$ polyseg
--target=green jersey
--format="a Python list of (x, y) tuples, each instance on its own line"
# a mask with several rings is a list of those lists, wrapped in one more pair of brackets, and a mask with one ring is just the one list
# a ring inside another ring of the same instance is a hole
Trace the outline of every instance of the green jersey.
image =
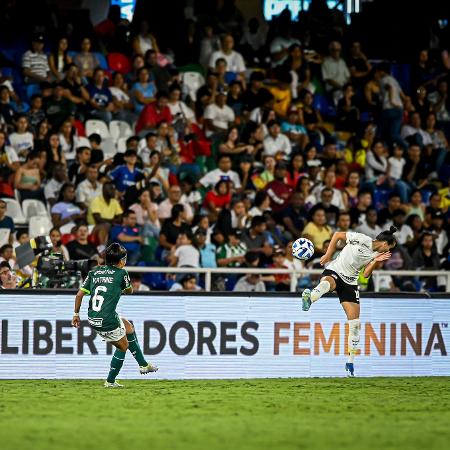
[(116, 308), (123, 290), (131, 286), (130, 278), (126, 270), (111, 266), (99, 266), (89, 272), (80, 289), (87, 294), (91, 295), (88, 312), (88, 323), (98, 331), (110, 331), (120, 327), (120, 319), (116, 312)]

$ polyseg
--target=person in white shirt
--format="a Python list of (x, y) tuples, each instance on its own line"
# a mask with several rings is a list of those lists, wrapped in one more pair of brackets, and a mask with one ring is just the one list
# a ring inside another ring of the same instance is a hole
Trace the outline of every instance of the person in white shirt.
[(84, 207), (84, 209), (88, 209), (91, 202), (94, 198), (102, 194), (102, 184), (98, 180), (98, 170), (96, 164), (93, 164), (88, 166), (86, 173), (86, 179), (79, 183), (76, 189), (76, 201)]
[(288, 158), (292, 150), (292, 146), (287, 136), (281, 133), (281, 128), (279, 122), (275, 120), (270, 120), (267, 124), (268, 131), (268, 135), (264, 138), (263, 145), (263, 156), (267, 156), (267, 155), (276, 157), (277, 155), (281, 155), (284, 160)]
[(403, 158), (403, 154), (404, 150), (401, 146), (395, 145), (393, 151), (393, 156), (388, 158), (388, 173), (389, 177), (397, 181), (401, 179), (403, 171), (404, 166), (406, 162), (405, 158)]
[(179, 204), (183, 205), (185, 213), (186, 221), (190, 222), (193, 217), (193, 212), (191, 206), (187, 203), (181, 202), (181, 189), (178, 185), (174, 185), (169, 188), (168, 193), (168, 198), (159, 204), (158, 209), (158, 218), (163, 220), (171, 217), (172, 209), (174, 205)]
[(34, 138), (32, 133), (28, 131), (29, 123), (27, 117), (24, 115), (20, 115), (16, 120), (16, 131), (9, 135), (9, 140), (10, 144), (13, 148), (17, 154), (21, 162), (24, 162), (29, 152), (34, 146)]
[(242, 79), (244, 78), (246, 68), (244, 60), (241, 54), (233, 50), (234, 46), (234, 37), (230, 34), (225, 34), (221, 40), (221, 49), (213, 52), (209, 60), (209, 68), (214, 70), (216, 63), (217, 59), (221, 58), (225, 59), (227, 63), (227, 67), (228, 71), (236, 73), (241, 75)]
[[(369, 278), (374, 270), (380, 267), (382, 262), (388, 260), (391, 255), (391, 250), (398, 244), (394, 235), (397, 230), (394, 226), (387, 231), (383, 231), (374, 240), (366, 235), (353, 232), (335, 232), (325, 254), (320, 260), (320, 264), (325, 267), (319, 284), (313, 290), (305, 289), (302, 294), (302, 311), (308, 311), (312, 303), (318, 301), (325, 293), (336, 291), (337, 295), (347, 317), (349, 330), (348, 339), (348, 358), (345, 369), (349, 376), (354, 376), (354, 358), (357, 352), (360, 336), (360, 312), (358, 279), (362, 271), (364, 278)], [(333, 256), (337, 249), (339, 241), (347, 243), (334, 260)]]
[(364, 234), (374, 239), (379, 235), (382, 231), (381, 227), (377, 223), (378, 219), (377, 208), (372, 208), (367, 209), (365, 217), (366, 217), (365, 223), (362, 224), (356, 227), (355, 230), (356, 232)]
[(261, 280), (261, 275), (257, 274), (250, 274), (240, 278), (236, 284), (233, 289), (234, 292), (266, 292), (265, 282)]
[(176, 244), (172, 249), (168, 257), (169, 261), (169, 265), (172, 267), (192, 267), (196, 268), (200, 267), (200, 253), (198, 249), (193, 246), (193, 236), (185, 233), (180, 233), (177, 239)]
[(195, 122), (195, 114), (193, 110), (187, 106), (184, 102), (180, 100), (181, 96), (181, 88), (178, 84), (173, 84), (169, 90), (169, 99), (168, 106), (170, 110), (171, 114), (173, 118), (173, 123), (180, 121), (188, 125), (193, 122)]
[(331, 202), (331, 204), (337, 207), (340, 211), (344, 211), (346, 208), (343, 199), (341, 191), (335, 188), (336, 180), (336, 175), (334, 170), (328, 170), (325, 175), (322, 183), (321, 183), (313, 189), (312, 193), (316, 198), (317, 202), (321, 202), (321, 194), (324, 188), (330, 188), (333, 192), (333, 196)]
[(421, 128), (421, 117), (419, 112), (414, 112), (409, 116), (409, 123), (402, 126), (401, 133), (401, 137), (404, 139), (410, 138), (414, 136), (417, 144), (424, 146), (433, 145), (432, 139), (429, 133), (425, 131)]
[(333, 95), (336, 105), (338, 100), (342, 97), (342, 89), (344, 85), (350, 81), (350, 77), (351, 75), (346, 63), (341, 57), (342, 46), (338, 41), (334, 41), (330, 43), (329, 48), (330, 56), (324, 58), (324, 61), (321, 68), (322, 73), (322, 77), (324, 81), (326, 90), (329, 92), (333, 92)]
[(225, 132), (235, 120), (235, 113), (226, 103), (227, 97), (225, 91), (221, 91), (216, 94), (215, 103), (209, 104), (205, 109), (204, 114), (205, 128), (207, 137), (211, 136), (215, 133)]
[(386, 221), (385, 226), (387, 227), (394, 226), (397, 230), (396, 239), (399, 245), (403, 245), (410, 241), (414, 238), (414, 234), (412, 229), (409, 225), (405, 223), (406, 219), (406, 212), (402, 209), (396, 209), (392, 214), (392, 220)]
[(218, 168), (211, 171), (205, 174), (199, 181), (201, 185), (207, 188), (210, 188), (216, 185), (216, 183), (222, 179), (226, 179), (230, 180), (233, 184), (235, 189), (241, 188), (241, 182), (238, 174), (231, 170), (232, 164), (230, 156), (222, 154), (219, 158), (218, 163)]

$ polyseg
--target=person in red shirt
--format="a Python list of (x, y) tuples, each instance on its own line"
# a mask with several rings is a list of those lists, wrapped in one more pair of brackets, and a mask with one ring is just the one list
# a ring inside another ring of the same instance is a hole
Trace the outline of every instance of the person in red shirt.
[(147, 132), (147, 131), (156, 129), (160, 122), (165, 121), (171, 124), (173, 119), (170, 110), (168, 106), (168, 93), (163, 91), (159, 91), (156, 95), (156, 101), (152, 103), (145, 106), (140, 115), (136, 125), (136, 133), (143, 131)]
[(286, 179), (287, 171), (287, 164), (283, 161), (279, 161), (276, 165), (274, 175), (275, 179), (267, 185), (265, 189), (270, 198), (271, 202), (271, 208), (273, 212), (277, 215), (283, 211), (289, 205), (289, 201), (293, 191), (292, 187), (286, 184), (284, 180)]
[(216, 184), (213, 190), (209, 191), (206, 195), (204, 201), (204, 207), (210, 211), (210, 212), (218, 214), (222, 208), (230, 208), (232, 196), (230, 188), (230, 180), (220, 179)]

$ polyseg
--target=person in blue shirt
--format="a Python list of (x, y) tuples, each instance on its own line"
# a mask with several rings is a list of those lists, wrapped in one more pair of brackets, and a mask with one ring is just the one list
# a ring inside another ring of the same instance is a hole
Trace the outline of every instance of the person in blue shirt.
[(128, 256), (128, 261), (129, 265), (136, 265), (140, 259), (141, 247), (143, 242), (143, 238), (140, 234), (140, 229), (137, 223), (136, 213), (130, 209), (124, 212), (122, 219), (122, 224), (113, 226), (110, 233), (110, 237), (111, 241), (118, 242), (127, 250)]
[(132, 150), (127, 150), (124, 155), (125, 164), (117, 167), (111, 172), (110, 171), (109, 176), (112, 180), (116, 188), (120, 193), (124, 193), (128, 187), (135, 185), (137, 181), (143, 178), (142, 170), (136, 168), (137, 156), (136, 151)]
[(206, 268), (213, 268), (217, 267), (216, 256), (216, 247), (211, 243), (206, 243), (207, 233), (203, 228), (198, 228), (195, 233), (197, 247), (200, 253), (200, 263), (201, 267)]
[(287, 120), (283, 121), (281, 125), (281, 131), (289, 138), (292, 145), (297, 146), (302, 150), (304, 149), (309, 140), (306, 128), (302, 124), (301, 110), (297, 109), (298, 108), (294, 106), (289, 109), (287, 116)]
[(113, 98), (109, 89), (105, 85), (105, 75), (103, 69), (97, 68), (94, 72), (93, 79), (93, 83), (89, 84), (86, 88), (89, 95), (88, 110), (89, 115), (93, 118), (102, 120), (108, 124), (112, 120)]
[(150, 78), (149, 70), (145, 67), (143, 67), (138, 70), (137, 77), (138, 75), (138, 81), (132, 85), (132, 93), (134, 108), (136, 113), (140, 113), (146, 105), (155, 101), (156, 88), (154, 82)]
[(0, 229), (9, 229), (10, 231), (10, 235), (9, 242), (12, 243), (13, 239), (13, 233), (15, 232), (15, 228), (14, 223), (12, 218), (6, 215), (6, 211), (7, 205), (5, 201), (4, 200), (0, 200)]

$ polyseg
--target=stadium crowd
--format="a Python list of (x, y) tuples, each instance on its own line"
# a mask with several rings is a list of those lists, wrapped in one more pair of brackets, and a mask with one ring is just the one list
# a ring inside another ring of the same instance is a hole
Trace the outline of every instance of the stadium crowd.
[[(299, 31), (287, 10), (269, 25), (253, 18), (246, 24), (240, 11), (232, 6), (226, 15), (200, 20), (193, 15), (186, 18), (186, 34), (176, 52), (167, 51), (155, 37), (144, 19), (133, 29), (112, 6), (108, 17), (76, 42), (61, 33), (58, 39), (48, 39), (45, 29), (35, 30), (27, 49), (19, 54), (0, 48), (0, 229), (6, 230), (0, 252), (2, 269), (15, 268), (14, 247), (39, 234), (50, 234), (55, 249), (67, 259), (99, 258), (108, 240), (120, 242), (128, 249), (128, 265), (190, 267), (239, 267), (302, 268), (304, 263), (293, 258), (289, 247), (301, 235), (313, 240), (317, 255), (306, 266), (316, 268), (334, 231), (354, 230), (374, 237), (392, 224), (398, 228), (398, 245), (384, 269), (449, 269), (450, 138), (450, 102), (448, 92), (450, 58), (444, 48), (425, 46), (409, 64), (370, 61), (356, 36), (347, 36), (345, 22), (338, 20), (328, 33), (317, 39), (313, 30), (326, 28), (328, 14), (311, 16), (323, 26)], [(214, 276), (212, 288), (244, 291), (289, 290), (290, 278), (286, 274), (264, 277), (252, 274), (242, 277)], [(176, 276), (149, 275), (132, 279), (137, 289), (200, 290), (202, 281), (192, 275)], [(441, 290), (446, 282), (436, 278), (385, 276), (380, 279), (381, 290)], [(298, 286), (310, 284), (310, 277), (302, 277)], [(123, 29), (135, 30), (130, 39)]]

